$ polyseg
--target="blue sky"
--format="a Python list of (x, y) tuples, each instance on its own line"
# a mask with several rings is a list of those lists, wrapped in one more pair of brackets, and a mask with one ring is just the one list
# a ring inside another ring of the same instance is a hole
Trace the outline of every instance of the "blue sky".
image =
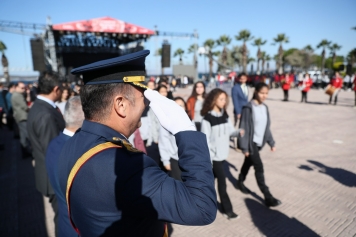
[[(284, 46), (285, 50), (292, 47), (301, 48), (309, 44), (315, 47), (324, 38), (343, 46), (337, 54), (345, 56), (352, 48), (356, 48), (356, 31), (350, 28), (356, 26), (356, 0), (341, 0), (337, 1), (327, 0), (251, 0), (247, 1), (233, 0), (189, 0), (174, 1), (170, 0), (133, 0), (127, 1), (115, 0), (88, 0), (84, 1), (74, 0), (49, 1), (37, 0), (0, 0), (0, 20), (40, 23), (46, 23), (46, 16), (51, 16), (53, 24), (108, 16), (151, 29), (156, 25), (160, 31), (179, 32), (193, 32), (195, 28), (200, 36), (198, 42), (200, 46), (208, 38), (216, 39), (224, 33), (233, 38), (231, 45), (239, 45), (243, 44), (234, 39), (238, 32), (243, 29), (249, 29), (253, 36), (269, 40), (262, 49), (272, 56), (277, 52), (278, 46), (270, 45), (277, 34), (284, 33), (290, 38), (290, 42)], [(17, 71), (9, 72), (14, 75), (25, 74), (33, 74), (29, 41), (30, 37), (7, 33), (0, 31), (0, 40), (4, 42), (8, 48), (6, 52), (10, 65), (10, 69), (28, 68), (31, 70), (22, 72)], [(153, 55), (155, 48), (160, 46), (164, 39), (168, 39), (172, 45), (172, 56), (175, 49), (180, 48), (186, 51), (189, 45), (193, 44), (195, 40), (181, 39), (175, 39), (159, 37), (155, 41), (152, 37), (144, 46), (151, 50), (151, 54), (146, 60), (149, 73), (159, 72), (159, 59)], [(208, 67), (201, 56), (198, 63), (200, 72), (208, 71)], [(192, 63), (192, 55), (186, 54), (183, 59), (184, 63)], [(257, 49), (248, 43), (251, 56), (255, 57)], [(172, 64), (177, 63), (179, 58), (172, 58)], [(321, 53), (320, 48), (315, 53)], [(270, 66), (276, 65), (272, 61)], [(166, 69), (167, 74), (171, 69)]]

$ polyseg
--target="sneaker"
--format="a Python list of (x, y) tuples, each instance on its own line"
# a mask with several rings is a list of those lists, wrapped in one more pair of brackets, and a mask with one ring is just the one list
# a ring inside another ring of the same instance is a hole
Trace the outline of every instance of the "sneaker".
[(246, 194), (250, 194), (252, 192), (243, 184), (244, 183), (238, 180), (237, 182), (237, 186), (242, 193)]
[(228, 219), (228, 220), (235, 219), (239, 218), (239, 217), (236, 213), (232, 212), (228, 212), (230, 213), (225, 213), (222, 215)]
[(268, 207), (275, 207), (283, 203), (279, 200), (273, 197), (270, 198), (266, 198), (265, 201), (265, 205)]

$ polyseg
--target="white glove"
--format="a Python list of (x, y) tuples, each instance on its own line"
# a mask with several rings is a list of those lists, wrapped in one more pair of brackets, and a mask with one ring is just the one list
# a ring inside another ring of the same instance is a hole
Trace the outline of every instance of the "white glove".
[(173, 101), (161, 95), (156, 91), (150, 89), (146, 89), (144, 93), (145, 97), (150, 101), (150, 106), (157, 117), (161, 125), (167, 130), (174, 135), (182, 131), (196, 131), (196, 127), (190, 120), (186, 112), (177, 104)]

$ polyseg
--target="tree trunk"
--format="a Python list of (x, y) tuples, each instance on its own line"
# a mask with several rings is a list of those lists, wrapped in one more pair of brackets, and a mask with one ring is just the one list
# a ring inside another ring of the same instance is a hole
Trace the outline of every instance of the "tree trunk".
[(209, 81), (212, 77), (212, 75), (213, 61), (212, 54), (210, 52), (209, 57)]
[(321, 57), (322, 57), (322, 63), (321, 68), (321, 72), (324, 72), (325, 58), (325, 49), (323, 49)]
[(336, 54), (334, 51), (332, 59), (332, 69), (334, 66), (334, 64), (336, 60)]
[(279, 56), (278, 63), (278, 73), (281, 74), (283, 73), (283, 61), (282, 63), (283, 59), (283, 50), (282, 45), (281, 43), (278, 51)]
[(258, 48), (257, 57), (257, 67), (256, 71), (259, 73), (259, 68), (260, 64), (259, 66), (261, 58), (261, 53), (260, 48)]
[(247, 48), (245, 43), (243, 44), (242, 53), (243, 68), (243, 72), (246, 73), (247, 73)]
[(262, 73), (264, 73), (264, 69), (265, 61), (266, 60), (262, 59), (262, 66), (261, 64), (262, 68), (261, 72), (262, 70)]

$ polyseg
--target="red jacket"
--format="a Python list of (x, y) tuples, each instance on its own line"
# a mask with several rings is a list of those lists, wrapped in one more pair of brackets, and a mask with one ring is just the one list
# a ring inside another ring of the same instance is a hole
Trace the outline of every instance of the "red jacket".
[(342, 89), (343, 82), (342, 78), (337, 77), (336, 79), (335, 77), (331, 80), (330, 84), (336, 88), (340, 89), (341, 87)]
[(355, 76), (353, 82), (354, 86), (354, 90), (356, 93), (356, 76)]
[(189, 116), (191, 120), (195, 120), (194, 119), (195, 108), (196, 98), (191, 96), (187, 101), (187, 108), (188, 116)]
[(290, 86), (293, 81), (293, 77), (290, 75), (282, 79), (283, 82), (282, 87), (283, 90), (289, 90), (290, 88)]
[(311, 86), (312, 86), (313, 82), (311, 78), (307, 78), (309, 79), (302, 79), (304, 80), (299, 83), (300, 86), (304, 86), (304, 89), (301, 91), (306, 92), (308, 92), (309, 91)]

